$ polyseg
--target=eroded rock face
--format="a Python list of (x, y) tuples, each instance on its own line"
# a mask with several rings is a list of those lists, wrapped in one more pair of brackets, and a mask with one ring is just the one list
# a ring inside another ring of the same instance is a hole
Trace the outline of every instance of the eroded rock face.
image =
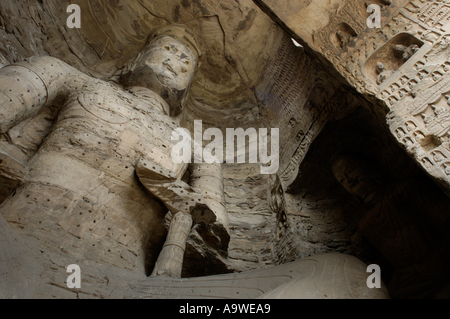
[[(319, 270), (328, 275), (327, 262), (340, 269), (343, 263), (352, 263), (352, 275), (360, 281), (347, 286), (337, 298), (387, 297), (386, 291), (367, 290), (364, 265), (353, 258), (337, 255), (309, 258), (317, 254), (342, 253), (356, 256), (367, 264), (379, 264), (392, 297), (446, 297), (449, 198), (430, 180), (429, 175), (448, 193), (447, 106), (447, 4), (441, 1), (372, 1), (382, 8), (382, 30), (366, 29), (368, 1), (282, 1), (258, 0), (220, 1), (210, 0), (173, 2), (121, 0), (105, 4), (101, 1), (79, 1), (83, 27), (71, 30), (66, 23), (68, 1), (43, 1), (8, 1), (0, 4), (0, 64), (19, 63), (1, 69), (0, 89), (2, 96), (0, 155), (1, 208), (0, 229), (0, 271), (9, 277), (1, 297), (59, 297), (76, 298), (141, 297), (205, 295), (204, 282), (215, 282), (217, 297), (312, 297), (307, 290), (298, 291), (294, 283), (279, 280), (286, 272)], [(259, 164), (217, 164), (208, 167), (173, 163), (171, 133), (180, 126), (194, 132), (194, 119), (203, 121), (203, 130), (219, 127), (225, 137), (226, 128), (278, 128), (280, 132), (280, 164), (276, 175), (260, 175)], [(347, 169), (338, 175), (338, 159), (352, 157), (375, 171), (376, 187), (359, 187), (355, 181), (365, 181), (360, 170), (349, 179)], [(156, 37), (157, 47), (147, 47), (152, 35), (175, 25), (191, 30), (183, 48), (178, 41), (184, 37)], [(80, 264), (84, 282), (81, 290), (67, 288), (67, 265)], [(417, 251), (400, 247), (403, 241), (419, 243)], [(168, 279), (163, 277), (221, 276), (188, 280)], [(270, 278), (257, 284), (263, 291), (254, 290), (256, 277)], [(405, 275), (414, 270), (414, 280), (406, 284)], [(306, 285), (324, 284), (317, 277)], [(291, 35), (305, 47), (297, 47), (291, 40)], [(294, 281), (305, 283), (300, 275)], [(336, 276), (345, 276), (346, 268)]]

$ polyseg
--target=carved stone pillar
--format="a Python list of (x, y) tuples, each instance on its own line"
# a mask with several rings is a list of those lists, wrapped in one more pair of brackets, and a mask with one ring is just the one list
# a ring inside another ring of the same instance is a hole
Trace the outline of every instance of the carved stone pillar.
[(198, 190), (214, 213), (216, 217), (215, 223), (209, 225), (210, 229), (206, 233), (202, 232), (202, 235), (207, 242), (226, 252), (230, 238), (228, 215), (225, 205), (222, 165), (220, 164), (191, 164), (190, 166), (191, 174), (189, 184), (191, 187)]

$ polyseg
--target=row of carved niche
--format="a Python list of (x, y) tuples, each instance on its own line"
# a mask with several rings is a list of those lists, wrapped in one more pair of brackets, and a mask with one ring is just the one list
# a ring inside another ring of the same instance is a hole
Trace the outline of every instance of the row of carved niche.
[[(428, 137), (438, 139), (441, 145), (428, 152), (427, 155), (420, 158), (420, 162), (423, 167), (428, 170), (438, 165), (448, 178), (450, 175), (450, 161), (448, 161), (450, 154), (447, 150), (450, 150), (450, 131), (447, 132), (438, 136), (434, 136)], [(434, 81), (438, 81), (443, 75), (450, 71), (450, 62), (447, 61), (435, 69), (431, 74)], [(413, 125), (418, 126), (413, 121), (407, 121), (404, 125), (396, 129), (396, 133), (401, 135), (400, 128), (404, 133), (403, 127), (407, 128), (409, 132)], [(428, 6), (424, 5), (418, 13), (418, 18), (423, 9), (427, 10), (433, 6), (440, 6), (440, 8), (436, 7), (438, 9), (442, 9), (445, 4), (447, 7), (447, 11), (449, 11), (448, 5), (444, 3), (442, 4), (430, 3)], [(411, 133), (415, 135), (415, 141), (420, 144), (420, 141), (426, 138), (424, 134), (419, 130), (417, 130)], [(413, 146), (407, 144), (414, 143), (411, 135), (405, 133), (405, 136), (401, 142), (407, 146), (411, 147)], [(416, 71), (430, 73), (424, 70), (426, 64), (422, 61), (420, 61), (415, 64)], [(429, 75), (430, 74), (425, 74), (420, 80)], [(423, 22), (425, 20), (419, 19)], [(423, 114), (419, 113), (417, 114), (421, 115)]]
[[(345, 66), (339, 59), (335, 57), (330, 53), (326, 53), (327, 58), (331, 61), (334, 61), (334, 63), (339, 72), (352, 84), (360, 88), (367, 86), (374, 86), (368, 84), (367, 80), (362, 80), (364, 77), (360, 70), (354, 68), (355, 65), (360, 65), (361, 61), (368, 60), (377, 49), (378, 45), (375, 40), (370, 42), (370, 43), (366, 42), (366, 46), (373, 46), (372, 53), (368, 54), (367, 50), (361, 50), (361, 48), (356, 50), (347, 58)], [(365, 52), (366, 57), (362, 59), (361, 55)], [(418, 74), (419, 78), (424, 75)], [(390, 94), (388, 91), (382, 91), (387, 93)], [(392, 102), (391, 106), (392, 105), (396, 102)], [(397, 100), (399, 98), (393, 97)], [(388, 96), (383, 99), (389, 98)], [(354, 61), (360, 61), (359, 63)], [(375, 89), (373, 87), (372, 91)]]
[[(450, 91), (445, 93), (441, 94), (439, 98), (434, 101), (431, 101), (431, 103), (427, 103), (425, 107), (419, 107), (412, 113), (414, 117), (421, 120), (425, 128), (438, 125), (437, 128), (441, 127), (445, 130), (448, 130), (449, 121), (450, 99)], [(446, 100), (442, 104), (441, 100)], [(430, 111), (431, 109), (432, 115), (429, 115)], [(450, 135), (445, 137), (450, 138)], [(444, 136), (441, 133), (440, 136)]]

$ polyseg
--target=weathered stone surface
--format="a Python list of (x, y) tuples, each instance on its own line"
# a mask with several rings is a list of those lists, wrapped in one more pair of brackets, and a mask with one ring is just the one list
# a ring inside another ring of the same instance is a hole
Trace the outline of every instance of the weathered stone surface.
[[(1, 298), (120, 298), (195, 297), (358, 298), (387, 297), (386, 289), (367, 291), (365, 264), (379, 264), (389, 293), (394, 298), (448, 297), (449, 201), (450, 170), (447, 114), (450, 92), (448, 85), (448, 4), (444, 1), (373, 0), (382, 10), (382, 29), (366, 28), (368, 1), (247, 0), (151, 1), (120, 0), (111, 2), (79, 0), (83, 27), (71, 29), (66, 25), (68, 0), (22, 1), (0, 2), (0, 254)], [(170, 139), (175, 128), (184, 127), (194, 136), (194, 120), (202, 120), (204, 130), (218, 127), (225, 137), (226, 128), (278, 128), (280, 132), (279, 171), (272, 175), (260, 175), (260, 164), (176, 164), (170, 153), (177, 141)], [(339, 174), (338, 158), (355, 158), (377, 176), (370, 185), (363, 170), (344, 169)], [(82, 269), (82, 289), (68, 289), (66, 266), (77, 263)], [(350, 275), (354, 281), (349, 285), (334, 285)], [(148, 46), (154, 33), (171, 37), (155, 38), (157, 45)], [(205, 278), (175, 279), (165, 277), (210, 276)], [(304, 279), (314, 270), (321, 278)], [(319, 283), (324, 290), (311, 288)], [(294, 45), (291, 36), (303, 46)]]
[[(352, 86), (361, 92), (375, 97), (384, 104), (387, 113), (386, 118), (393, 134), (420, 166), (441, 185), (448, 194), (450, 181), (446, 170), (447, 166), (446, 160), (450, 155), (446, 146), (448, 125), (446, 125), (448, 68), (447, 58), (448, 41), (447, 30), (450, 24), (446, 17), (450, 7), (442, 1), (426, 1), (422, 2), (401, 0), (376, 3), (383, 7), (381, 29), (372, 29), (367, 27), (366, 20), (370, 13), (364, 13), (367, 1), (330, 2), (327, 6), (327, 13), (321, 12), (326, 8), (317, 2), (303, 3), (299, 1), (286, 1), (256, 0), (260, 5), (277, 20), (282, 21), (289, 30), (306, 42), (308, 46), (330, 61)], [(319, 15), (321, 19), (311, 24), (305, 17), (311, 13), (315, 16)], [(351, 37), (343, 44), (341, 39), (345, 33)]]

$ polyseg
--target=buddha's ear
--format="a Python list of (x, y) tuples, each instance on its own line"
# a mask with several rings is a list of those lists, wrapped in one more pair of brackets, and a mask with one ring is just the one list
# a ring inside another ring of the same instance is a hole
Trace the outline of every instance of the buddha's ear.
[(176, 117), (181, 113), (182, 109), (179, 104), (178, 105), (171, 107), (170, 108), (170, 112), (169, 116), (172, 117)]
[(132, 74), (131, 70), (123, 70), (120, 76), (120, 83), (125, 84), (128, 82)]
[(359, 204), (363, 205), (364, 204), (364, 200), (361, 198), (353, 194), (351, 194)]
[(203, 55), (201, 55), (197, 57), (196, 62), (195, 72), (199, 72), (198, 71), (200, 68), (203, 62)]
[(186, 88), (179, 92), (183, 95), (182, 96), (180, 100), (180, 106), (179, 104), (180, 113), (184, 108), (188, 100), (189, 96), (190, 89), (193, 81), (193, 79), (191, 79), (191, 80)]

